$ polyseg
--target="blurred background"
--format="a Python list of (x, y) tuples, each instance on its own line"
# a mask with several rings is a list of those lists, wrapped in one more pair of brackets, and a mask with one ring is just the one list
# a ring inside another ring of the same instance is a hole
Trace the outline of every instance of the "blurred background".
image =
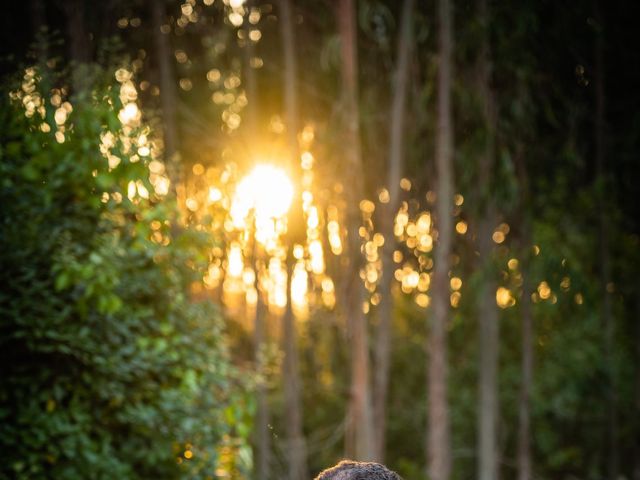
[(640, 479), (640, 349), (638, 153), (640, 145), (640, 50), (637, 46), (638, 7), (631, 2), (582, 1), (380, 0), (31, 0), (5, 4), (0, 22), (0, 209), (0, 313), (0, 479), (309, 479), (342, 458), (382, 461), (407, 479)]

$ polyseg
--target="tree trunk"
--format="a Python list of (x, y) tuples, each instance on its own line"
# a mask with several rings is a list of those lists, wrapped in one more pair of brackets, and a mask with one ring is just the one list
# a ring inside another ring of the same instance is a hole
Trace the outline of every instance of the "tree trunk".
[(177, 96), (172, 64), (172, 54), (168, 33), (163, 33), (162, 28), (165, 23), (165, 3), (161, 0), (150, 0), (151, 4), (153, 27), (153, 33), (159, 71), (160, 96), (164, 134), (164, 156), (171, 185), (171, 191), (176, 194), (176, 189), (181, 180), (181, 174), (179, 154), (179, 144), (176, 120), (177, 110)]
[(605, 100), (604, 77), (604, 50), (603, 25), (599, 2), (594, 0), (594, 14), (597, 26), (595, 46), (595, 67), (594, 71), (595, 89), (595, 130), (596, 178), (598, 190), (599, 216), (599, 236), (601, 267), (600, 273), (603, 303), (601, 313), (605, 337), (604, 342), (604, 349), (607, 374), (607, 471), (609, 480), (617, 480), (619, 467), (617, 438), (618, 434), (617, 409), (617, 396), (614, 379), (614, 362), (613, 355), (614, 347), (615, 325), (612, 308), (612, 297), (609, 287), (611, 283), (611, 269), (608, 210), (606, 197), (608, 178), (605, 169)]
[(398, 207), (399, 195), (399, 187), (404, 161), (404, 136), (410, 56), (412, 44), (412, 15), (414, 0), (404, 0), (398, 44), (397, 63), (394, 82), (394, 92), (390, 124), (390, 141), (388, 159), (388, 173), (389, 201), (382, 211), (381, 220), (382, 232), (385, 242), (382, 248), (382, 278), (380, 289), (382, 297), (379, 308), (380, 318), (376, 339), (373, 407), (374, 417), (374, 458), (381, 462), (384, 461), (386, 418), (386, 407), (388, 387), (392, 320), (394, 305), (392, 292), (394, 264), (392, 256), (396, 245), (393, 229), (395, 213)]
[(492, 235), (496, 222), (495, 202), (491, 196), (492, 188), (492, 173), (495, 163), (495, 151), (494, 140), (496, 125), (494, 95), (491, 86), (491, 64), (488, 31), (489, 14), (487, 0), (479, 0), (479, 16), (482, 23), (482, 38), (478, 68), (478, 90), (483, 103), (483, 120), (486, 136), (484, 151), (480, 157), (478, 189), (482, 212), (478, 224), (479, 261), (484, 274), (483, 282), (479, 292), (479, 342), (480, 346), (478, 430), (478, 480), (498, 480), (497, 426), (498, 416), (498, 393), (497, 389), (499, 337), (498, 313), (495, 299), (496, 283), (492, 265), (494, 249), (492, 242)]
[(267, 480), (269, 476), (270, 453), (269, 418), (269, 412), (267, 398), (266, 383), (264, 379), (265, 369), (263, 348), (265, 344), (266, 337), (264, 316), (265, 308), (260, 290), (260, 280), (261, 258), (254, 231), (253, 242), (253, 262), (255, 274), (254, 287), (257, 293), (254, 322), (254, 359), (256, 368), (261, 378), (257, 385), (257, 401), (255, 442), (256, 446), (256, 476), (257, 480)]
[(363, 311), (364, 287), (359, 275), (362, 264), (361, 243), (358, 230), (361, 223), (359, 203), (363, 196), (363, 172), (360, 145), (358, 102), (358, 93), (357, 42), (354, 0), (339, 0), (337, 13), (341, 42), (341, 53), (343, 94), (345, 178), (349, 179), (350, 185), (347, 191), (347, 217), (348, 239), (346, 253), (349, 260), (348, 271), (345, 276), (348, 301), (346, 308), (351, 346), (351, 386), (349, 412), (346, 428), (346, 454), (358, 460), (370, 460), (374, 457), (373, 444), (373, 432), (369, 372), (368, 339), (366, 318)]
[(61, 3), (61, 5), (66, 17), (67, 31), (70, 58), (73, 64), (72, 75), (72, 84), (74, 95), (81, 94), (89, 85), (89, 78), (87, 70), (87, 65), (91, 58), (89, 36), (86, 29), (85, 14), (85, 5), (84, 0), (69, 0)]
[(34, 38), (41, 32), (41, 30), (47, 26), (46, 17), (46, 9), (44, 4), (42, 0), (29, 0), (29, 8), (32, 31)]
[[(252, 157), (255, 153), (252, 146), (258, 144), (257, 140), (258, 136), (258, 115), (259, 115), (257, 102), (258, 98), (258, 92), (256, 75), (256, 71), (251, 65), (251, 61), (255, 54), (255, 48), (254, 43), (249, 36), (251, 29), (251, 25), (246, 18), (244, 25), (245, 43), (243, 50), (244, 56), (244, 71), (243, 80), (248, 101), (246, 112), (247, 122), (245, 131), (247, 132), (247, 145), (249, 145), (249, 152)], [(249, 0), (245, 3), (245, 7), (250, 12), (255, 1)]]
[(287, 260), (287, 303), (285, 313), (283, 317), (283, 349), (284, 353), (283, 372), (285, 416), (287, 441), (288, 467), (288, 480), (307, 480), (308, 476), (306, 458), (306, 443), (303, 435), (302, 422), (299, 365), (297, 347), (296, 343), (297, 337), (296, 328), (291, 299), (291, 283), (295, 262), (292, 253), (293, 246), (291, 246)]
[(447, 392), (448, 363), (447, 356), (447, 326), (449, 319), (449, 276), (453, 229), (452, 203), (454, 190), (453, 181), (453, 124), (451, 106), (452, 68), (452, 6), (450, 0), (438, 0), (438, 47), (439, 51), (436, 148), (435, 155), (437, 174), (437, 199), (435, 224), (438, 234), (434, 255), (434, 271), (433, 278), (431, 327), (428, 338), (428, 439), (427, 443), (428, 471), (429, 478), (433, 480), (446, 480), (450, 477), (451, 465), (450, 426)]
[(42, 64), (46, 62), (48, 55), (48, 47), (46, 41), (47, 24), (46, 7), (43, 0), (29, 0), (29, 10), (33, 37), (36, 43), (36, 54), (38, 62)]
[[(296, 243), (304, 243), (305, 229), (300, 193), (300, 188), (296, 188), (296, 193), (291, 208), (288, 225), (287, 288), (287, 304), (283, 319), (284, 365), (285, 416), (290, 480), (306, 480), (308, 476), (307, 468), (306, 447), (302, 424), (302, 412), (296, 328), (292, 305), (291, 285), (295, 264), (293, 249)], [(281, 16), (281, 33), (284, 56), (284, 101), (289, 155), (290, 171), (296, 181), (300, 178), (297, 136), (298, 124), (297, 83), (296, 81), (297, 67), (295, 53), (295, 39), (292, 8), (290, 0), (280, 0)]]
[(520, 207), (521, 217), (520, 249), (522, 255), (520, 272), (522, 276), (522, 297), (520, 301), (521, 327), (521, 378), (519, 398), (518, 444), (517, 448), (518, 480), (532, 480), (531, 439), (531, 401), (533, 377), (534, 338), (531, 296), (530, 265), (530, 253), (532, 244), (531, 217), (530, 206), (531, 202), (528, 172), (523, 154), (524, 146), (520, 144), (514, 157), (520, 192)]
[[(270, 475), (270, 445), (269, 422), (270, 415), (265, 381), (261, 380), (258, 384), (256, 390), (257, 400), (255, 436), (255, 475), (257, 480), (267, 480)], [(247, 122), (244, 130), (248, 147), (249, 158), (252, 162), (256, 153), (253, 146), (257, 144), (256, 138), (258, 134), (258, 112), (257, 99), (258, 94), (255, 70), (251, 66), (251, 59), (254, 54), (254, 46), (249, 37), (250, 25), (246, 20), (244, 28), (245, 35), (244, 56), (244, 71), (243, 80), (248, 101), (246, 110)], [(255, 275), (254, 287), (257, 293), (254, 322), (254, 357), (257, 371), (263, 379), (265, 373), (264, 354), (263, 350), (266, 343), (265, 316), (265, 307), (260, 290), (260, 273), (263, 259), (258, 243), (255, 238), (255, 230), (254, 228), (253, 245), (253, 263)], [(250, 11), (253, 1), (247, 1), (244, 6)]]
[[(531, 305), (531, 291), (529, 263), (529, 259), (525, 257), (522, 262), (521, 273), (523, 277), (521, 307), (522, 327), (521, 381), (519, 401), (518, 455), (518, 480), (532, 480), (531, 444), (530, 440), (531, 436), (531, 393), (533, 381), (533, 321)], [(529, 251), (531, 243), (529, 219), (525, 218), (523, 229), (523, 251)]]
[[(635, 306), (636, 310), (635, 314), (636, 320), (636, 331), (635, 346), (636, 362), (635, 395), (635, 421), (636, 431), (639, 431), (640, 427), (640, 290), (636, 285), (636, 297)], [(635, 456), (634, 454), (635, 461), (633, 475), (633, 480), (640, 480), (640, 438), (636, 436), (634, 448)]]

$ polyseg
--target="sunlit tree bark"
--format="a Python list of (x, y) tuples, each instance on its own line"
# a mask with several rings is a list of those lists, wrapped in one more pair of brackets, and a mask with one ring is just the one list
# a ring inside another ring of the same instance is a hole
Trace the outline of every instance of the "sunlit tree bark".
[(347, 295), (346, 309), (351, 347), (351, 387), (348, 419), (346, 429), (346, 445), (347, 455), (359, 460), (372, 459), (374, 455), (373, 446), (373, 434), (368, 348), (368, 339), (366, 319), (363, 311), (364, 287), (359, 275), (362, 264), (361, 245), (358, 229), (361, 223), (361, 215), (358, 204), (363, 197), (363, 172), (361, 154), (358, 103), (358, 66), (355, 4), (353, 0), (339, 0), (337, 12), (341, 46), (344, 134), (344, 178), (348, 179), (347, 194), (347, 218), (348, 238), (347, 253), (349, 261), (349, 270), (345, 278)]
[(496, 123), (494, 94), (491, 85), (492, 69), (489, 42), (489, 13), (488, 0), (479, 0), (479, 17), (482, 27), (477, 83), (483, 109), (483, 121), (485, 133), (485, 147), (480, 156), (478, 184), (481, 213), (478, 223), (478, 245), (480, 266), (483, 271), (482, 283), (479, 292), (479, 341), (480, 347), (479, 384), (478, 435), (478, 480), (496, 480), (498, 476), (497, 426), (498, 416), (498, 397), (497, 390), (499, 335), (498, 314), (495, 297), (496, 283), (492, 269), (492, 259), (494, 252), (492, 235), (496, 222), (496, 208), (492, 195), (492, 173), (495, 163), (495, 147), (494, 142)]
[(176, 189), (181, 180), (179, 152), (179, 140), (177, 126), (177, 95), (172, 62), (173, 55), (169, 40), (169, 25), (166, 21), (165, 3), (161, 0), (149, 0), (151, 9), (156, 59), (159, 71), (159, 76), (161, 111), (161, 116), (163, 123), (164, 156), (171, 185), (172, 192), (176, 195)]
[[(283, 347), (284, 353), (283, 376), (285, 400), (285, 414), (289, 476), (289, 480), (304, 480), (308, 479), (306, 452), (306, 443), (303, 435), (302, 420), (302, 407), (298, 359), (296, 325), (292, 306), (291, 285), (295, 264), (293, 249), (296, 243), (304, 243), (305, 228), (299, 187), (297, 188), (289, 217), (287, 241), (288, 245), (287, 266), (287, 303), (283, 321)], [(295, 39), (293, 14), (290, 0), (280, 0), (281, 15), (280, 22), (284, 59), (284, 100), (289, 156), (289, 168), (296, 181), (300, 179), (297, 135), (299, 123), (298, 116), (297, 84), (296, 80), (297, 68), (295, 53)]]
[(615, 384), (615, 378), (613, 352), (614, 348), (615, 322), (612, 306), (612, 294), (610, 290), (611, 278), (611, 259), (609, 234), (610, 224), (608, 216), (607, 197), (608, 176), (605, 165), (605, 115), (604, 56), (603, 21), (598, 0), (594, 0), (594, 14), (596, 23), (595, 56), (594, 80), (595, 84), (595, 118), (594, 129), (595, 143), (596, 177), (598, 192), (599, 222), (599, 241), (601, 265), (600, 275), (602, 298), (602, 308), (601, 313), (604, 331), (604, 346), (607, 375), (607, 472), (609, 480), (617, 480), (619, 471), (618, 448), (617, 394)]
[(453, 125), (451, 104), (453, 39), (452, 38), (452, 2), (448, 0), (439, 0), (437, 6), (439, 56), (437, 86), (437, 124), (435, 157), (437, 174), (437, 199), (435, 225), (438, 235), (434, 256), (434, 265), (431, 318), (428, 340), (428, 408), (427, 465), (429, 478), (433, 480), (446, 480), (450, 477), (451, 467), (450, 426), (447, 392), (448, 363), (447, 356), (447, 324), (449, 320), (449, 276), (453, 229), (452, 203), (453, 197)]
[(404, 0), (397, 50), (397, 63), (394, 76), (394, 92), (390, 120), (390, 140), (388, 158), (388, 173), (389, 201), (382, 210), (381, 220), (382, 234), (385, 240), (382, 250), (382, 258), (383, 264), (380, 290), (382, 297), (379, 308), (380, 322), (376, 333), (375, 364), (373, 400), (374, 424), (374, 440), (375, 458), (382, 462), (384, 458), (387, 411), (386, 406), (388, 389), (391, 335), (394, 304), (392, 292), (394, 264), (392, 255), (396, 245), (393, 229), (395, 213), (398, 207), (399, 195), (399, 187), (404, 161), (404, 137), (410, 58), (412, 43), (412, 15), (414, 0)]

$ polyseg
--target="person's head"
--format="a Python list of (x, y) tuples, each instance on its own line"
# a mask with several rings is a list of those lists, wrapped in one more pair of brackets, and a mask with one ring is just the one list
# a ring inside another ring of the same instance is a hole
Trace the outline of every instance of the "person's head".
[(367, 462), (356, 462), (347, 460), (343, 460), (335, 466), (323, 471), (317, 476), (315, 480), (402, 480), (400, 476), (379, 463)]

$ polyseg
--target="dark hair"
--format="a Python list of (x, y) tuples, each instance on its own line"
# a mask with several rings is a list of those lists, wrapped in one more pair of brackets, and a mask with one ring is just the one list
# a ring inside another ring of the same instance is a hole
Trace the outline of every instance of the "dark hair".
[(400, 476), (379, 463), (367, 462), (359, 462), (344, 460), (335, 466), (325, 470), (318, 475), (315, 480), (402, 480)]

